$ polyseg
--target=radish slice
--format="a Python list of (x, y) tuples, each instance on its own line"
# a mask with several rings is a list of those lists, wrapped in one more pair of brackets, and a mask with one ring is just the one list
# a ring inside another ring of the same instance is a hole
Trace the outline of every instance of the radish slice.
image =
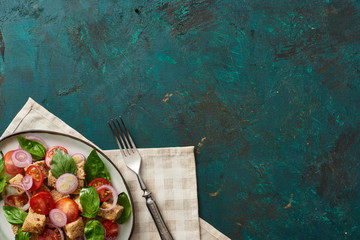
[(78, 180), (76, 176), (72, 174), (68, 173), (65, 173), (58, 178), (56, 182), (56, 188), (59, 193), (64, 194), (70, 194), (74, 192), (77, 188), (78, 184)]
[(28, 136), (27, 136), (24, 138), (35, 141), (41, 144), (47, 149), (48, 149), (48, 147), (44, 140), (41, 138), (36, 136), (30, 135)]
[(18, 149), (14, 151), (11, 156), (11, 159), (14, 165), (19, 168), (24, 168), (32, 164), (32, 158), (31, 154), (27, 151), (22, 149)]
[(25, 175), (22, 180), (22, 184), (24, 189), (27, 190), (28, 190), (32, 187), (33, 183), (33, 178), (29, 175)]
[(86, 159), (86, 158), (83, 154), (79, 153), (76, 153), (71, 156), (74, 160), (76, 164), (81, 163), (83, 160), (85, 163)]
[(118, 198), (118, 194), (115, 188), (114, 188), (110, 185), (104, 184), (106, 185), (102, 185), (95, 190), (99, 191), (103, 189), (108, 189), (112, 194), (113, 201), (111, 206), (110, 208), (106, 208), (106, 209), (100, 207), (100, 209), (104, 211), (108, 211), (112, 209), (116, 206)]
[(50, 219), (54, 225), (58, 227), (62, 227), (66, 225), (67, 221), (67, 219), (66, 215), (62, 210), (58, 209), (55, 208), (50, 211), (49, 214)]
[[(9, 184), (4, 187), (6, 188), (9, 187), (16, 187), (22, 189), (26, 194), (28, 198), (28, 200), (27, 204), (26, 204), (22, 207), (17, 207), (20, 208), (22, 210), (27, 211), (29, 209), (30, 205), (30, 199), (31, 197), (28, 191), (23, 188), (24, 187), (18, 184)], [(15, 206), (13, 205), (9, 202), (7, 198), (9, 197), (5, 195), (5, 192), (9, 192), (10, 191), (5, 191), (5, 189), (4, 190), (2, 193), (2, 197), (7, 205), (11, 206)]]
[(53, 224), (49, 223), (45, 223), (50, 227), (52, 227), (57, 229), (60, 234), (61, 239), (59, 240), (65, 240), (65, 237), (63, 231), (58, 227)]

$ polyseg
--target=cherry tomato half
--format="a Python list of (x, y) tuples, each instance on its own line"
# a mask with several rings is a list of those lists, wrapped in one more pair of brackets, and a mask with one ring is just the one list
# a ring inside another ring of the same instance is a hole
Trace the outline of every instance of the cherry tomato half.
[(74, 221), (78, 218), (79, 210), (78, 206), (75, 201), (69, 198), (65, 198), (58, 200), (55, 204), (55, 208), (62, 210), (66, 215), (67, 219), (67, 223), (70, 223)]
[(60, 240), (60, 239), (57, 233), (53, 230), (52, 229), (46, 228), (41, 235), (38, 236), (38, 240)]
[(20, 208), (24, 206), (28, 201), (28, 197), (25, 195), (11, 195), (7, 197), (7, 199), (11, 206), (19, 207)]
[(55, 204), (52, 195), (48, 192), (44, 191), (40, 191), (30, 198), (30, 206), (35, 212), (39, 214), (46, 215), (50, 212), (50, 210), (54, 208)]
[(66, 153), (68, 153), (67, 149), (63, 147), (59, 146), (54, 146), (47, 150), (45, 157), (45, 162), (48, 167), (51, 168), (51, 161), (54, 154), (54, 151), (57, 149), (64, 151)]
[(11, 159), (11, 156), (14, 151), (14, 150), (7, 152), (4, 156), (4, 169), (7, 173), (11, 175), (15, 175), (23, 172), (24, 170), (23, 168), (19, 168), (14, 165)]
[[(96, 189), (102, 185), (111, 185), (110, 182), (102, 178), (95, 178), (97, 179), (93, 179), (88, 185), (89, 187), (92, 186)], [(100, 191), (97, 191), (100, 199), (100, 202), (105, 202), (111, 198), (112, 194), (109, 190), (105, 189), (101, 189)]]
[(43, 183), (44, 178), (43, 175), (43, 174), (40, 168), (34, 165), (32, 165), (28, 167), (26, 171), (26, 175), (30, 175), (31, 176), (33, 180), (33, 184), (31, 188), (28, 190), (33, 191), (34, 191), (40, 188)]
[(106, 234), (105, 239), (107, 240), (111, 240), (115, 239), (118, 235), (118, 224), (116, 222), (108, 220), (106, 220), (102, 222), (102, 224), (105, 230)]

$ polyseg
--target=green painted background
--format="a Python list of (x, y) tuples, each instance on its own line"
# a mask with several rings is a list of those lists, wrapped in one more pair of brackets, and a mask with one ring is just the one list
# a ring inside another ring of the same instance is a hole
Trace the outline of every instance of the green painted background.
[(196, 145), (196, 154), (200, 216), (233, 239), (360, 239), (359, 218), (360, 138), (360, 78), (360, 3), (356, 1), (262, 1), (256, 0), (200, 1), (40, 0), (0, 0), (0, 120), (2, 133), (29, 96), (36, 100), (103, 149), (117, 148), (105, 121), (112, 117), (122, 114), (133, 133), (138, 147), (154, 147)]

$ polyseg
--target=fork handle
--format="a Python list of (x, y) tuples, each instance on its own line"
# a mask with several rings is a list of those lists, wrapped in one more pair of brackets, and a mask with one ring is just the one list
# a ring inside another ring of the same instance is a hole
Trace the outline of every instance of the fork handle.
[(143, 197), (146, 199), (146, 204), (148, 208), (155, 223), (159, 233), (162, 240), (174, 240), (166, 225), (164, 220), (156, 203), (154, 199), (152, 198), (151, 193), (145, 190), (144, 193)]

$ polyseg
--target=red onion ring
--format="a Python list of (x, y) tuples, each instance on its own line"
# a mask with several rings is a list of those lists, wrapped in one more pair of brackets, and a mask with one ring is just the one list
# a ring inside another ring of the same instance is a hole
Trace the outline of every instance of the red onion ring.
[(22, 149), (18, 149), (14, 151), (11, 156), (11, 159), (14, 165), (19, 168), (24, 168), (32, 164), (32, 158), (31, 154), (27, 151)]
[[(115, 237), (105, 237), (104, 240), (115, 240), (117, 238)], [(104, 229), (105, 231), (105, 228)]]
[(98, 191), (104, 189), (109, 189), (107, 190), (111, 191), (113, 200), (112, 205), (110, 208), (106, 208), (106, 209), (100, 207), (100, 209), (104, 211), (108, 211), (112, 209), (116, 206), (118, 198), (118, 194), (115, 188), (114, 188), (110, 185), (104, 184), (106, 185), (102, 185), (96, 189)]
[(58, 227), (51, 223), (46, 223), (48, 226), (56, 228), (59, 232), (60, 234), (61, 239), (59, 240), (65, 240), (65, 237), (63, 231)]
[[(60, 193), (65, 195), (66, 194), (70, 194), (74, 192), (77, 189), (78, 185), (78, 180), (76, 176), (72, 174), (68, 173), (65, 173), (58, 178), (56, 182), (56, 190)], [(67, 189), (65, 190), (61, 188), (65, 186)]]
[(104, 230), (104, 240), (106, 239), (106, 234), (107, 232), (105, 227), (103, 226), (105, 225), (102, 225)]
[(79, 153), (76, 153), (71, 156), (74, 160), (76, 164), (80, 163), (84, 161), (85, 163), (86, 159), (86, 158), (83, 154)]
[(49, 216), (51, 221), (55, 226), (59, 227), (63, 227), (65, 226), (67, 222), (67, 218), (65, 213), (62, 210), (54, 208), (49, 212)]
[[(9, 187), (16, 187), (22, 189), (26, 194), (28, 198), (28, 200), (27, 204), (26, 204), (22, 207), (17, 207), (20, 208), (22, 210), (27, 211), (29, 209), (30, 205), (30, 199), (31, 197), (28, 191), (23, 188), (24, 187), (18, 184), (9, 184), (4, 187), (6, 188)], [(10, 206), (15, 206), (11, 204), (10, 203), (7, 198), (9, 197), (7, 196), (5, 196), (5, 189), (4, 190), (2, 193), (2, 197), (4, 200), (4, 202)]]
[(22, 180), (22, 183), (24, 190), (28, 190), (32, 187), (33, 183), (33, 178), (29, 175), (25, 175)]
[(107, 237), (106, 234), (107, 232), (105, 227), (103, 225), (104, 233), (104, 240), (115, 240), (117, 237), (118, 236), (114, 237)]

